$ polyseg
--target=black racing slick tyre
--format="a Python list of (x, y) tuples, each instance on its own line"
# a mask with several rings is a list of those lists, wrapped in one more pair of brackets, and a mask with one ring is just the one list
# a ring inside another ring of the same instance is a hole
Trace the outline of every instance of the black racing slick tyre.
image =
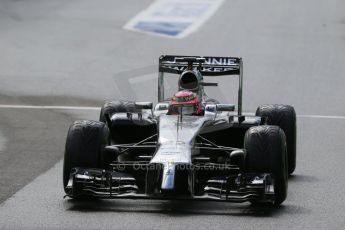
[(104, 122), (106, 122), (106, 115), (112, 116), (115, 113), (119, 113), (133, 112), (137, 109), (135, 109), (135, 104), (134, 102), (122, 101), (107, 101), (102, 107), (100, 112), (100, 116), (99, 121)]
[(288, 173), (291, 174), (293, 173), (296, 167), (296, 114), (294, 109), (292, 106), (288, 105), (270, 104), (272, 105), (262, 105), (257, 108), (256, 112), (256, 116), (260, 116), (264, 118), (265, 123), (268, 125), (276, 125), (280, 127), (284, 131), (286, 138), (287, 145), (288, 167)]
[(70, 175), (71, 169), (75, 167), (96, 168), (104, 168), (104, 161), (102, 155), (104, 147), (109, 144), (109, 132), (107, 126), (103, 122), (84, 120), (80, 120), (74, 122), (70, 127), (68, 133), (66, 141), (64, 157), (63, 170), (63, 185), (66, 193), (66, 188)]
[[(274, 188), (275, 196), (273, 205), (278, 206), (286, 199), (288, 185), (287, 162), (286, 142), (283, 130), (277, 126), (272, 126), (265, 125), (252, 127), (246, 132), (244, 139), (244, 147), (247, 151), (246, 160), (246, 171), (254, 173), (271, 173), (274, 180)], [(252, 204), (264, 204), (259, 201), (253, 201)]]

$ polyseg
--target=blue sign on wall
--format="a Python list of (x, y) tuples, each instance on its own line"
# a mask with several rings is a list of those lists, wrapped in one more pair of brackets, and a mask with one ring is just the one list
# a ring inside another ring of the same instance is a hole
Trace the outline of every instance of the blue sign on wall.
[(137, 31), (169, 37), (176, 38), (182, 38), (195, 31), (214, 13), (223, 2), (223, 0), (157, 0), (146, 9), (137, 15), (124, 26), (125, 29)]

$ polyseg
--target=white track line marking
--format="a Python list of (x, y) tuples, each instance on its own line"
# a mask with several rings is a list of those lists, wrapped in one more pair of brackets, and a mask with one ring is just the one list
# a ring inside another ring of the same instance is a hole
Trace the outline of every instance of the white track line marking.
[[(325, 119), (345, 119), (345, 116), (333, 115), (295, 115), (299, 118), (308, 118)], [(253, 113), (244, 112), (241, 114), (245, 115), (250, 116), (255, 116), (255, 113)]]
[(102, 108), (98, 107), (91, 107), (73, 106), (53, 106), (39, 105), (41, 106), (35, 105), (0, 105), (0, 108), (11, 109), (35, 109), (54, 110), (99, 110)]
[(309, 118), (324, 119), (345, 119), (345, 116), (329, 115), (297, 115), (297, 117), (302, 118)]
[[(80, 106), (57, 106), (37, 105), (12, 105), (0, 104), (0, 110), (1, 108), (8, 109), (34, 109), (53, 110), (99, 110), (102, 108), (100, 107)], [(335, 115), (297, 115), (297, 117), (302, 118), (306, 118), (325, 119), (345, 119), (345, 116)], [(242, 113), (245, 115), (249, 115), (253, 116), (255, 114), (253, 113)]]

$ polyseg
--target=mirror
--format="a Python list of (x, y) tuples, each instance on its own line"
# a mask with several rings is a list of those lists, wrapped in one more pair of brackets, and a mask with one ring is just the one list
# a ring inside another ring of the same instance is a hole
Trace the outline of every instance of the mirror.
[(226, 112), (230, 112), (235, 111), (235, 105), (233, 104), (216, 104), (216, 110), (221, 112), (225, 111)]
[(209, 104), (205, 106), (205, 112), (215, 113), (216, 111), (216, 105), (214, 104)]
[(155, 107), (155, 111), (158, 110), (156, 111), (167, 110), (169, 109), (169, 103), (158, 103)]
[(153, 106), (153, 103), (151, 102), (135, 102), (135, 108), (138, 109), (142, 109), (140, 110), (144, 109), (148, 109), (152, 110)]

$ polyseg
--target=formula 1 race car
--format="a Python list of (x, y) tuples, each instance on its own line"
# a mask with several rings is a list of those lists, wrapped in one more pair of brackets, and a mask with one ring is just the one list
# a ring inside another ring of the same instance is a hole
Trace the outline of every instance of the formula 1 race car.
[[(150, 102), (109, 101), (101, 109), (99, 121), (82, 120), (74, 122), (69, 129), (65, 149), (63, 172), (63, 183), (66, 196), (73, 198), (93, 197), (121, 199), (200, 200), (230, 202), (242, 202), (249, 201), (254, 204), (265, 204), (280, 205), (287, 197), (288, 175), (294, 171), (296, 164), (296, 116), (294, 108), (288, 105), (264, 105), (257, 108), (255, 115), (243, 115), (242, 110), (243, 63), (241, 58), (231, 57), (210, 57), (162, 55), (159, 60), (158, 91), (158, 102), (155, 106)], [(237, 75), (239, 78), (238, 105), (220, 103), (206, 94), (204, 88), (208, 86), (217, 86), (217, 83), (204, 82), (204, 77), (220, 76), (218, 75)], [(167, 73), (177, 77), (179, 91), (171, 98), (165, 99), (164, 82)]]

